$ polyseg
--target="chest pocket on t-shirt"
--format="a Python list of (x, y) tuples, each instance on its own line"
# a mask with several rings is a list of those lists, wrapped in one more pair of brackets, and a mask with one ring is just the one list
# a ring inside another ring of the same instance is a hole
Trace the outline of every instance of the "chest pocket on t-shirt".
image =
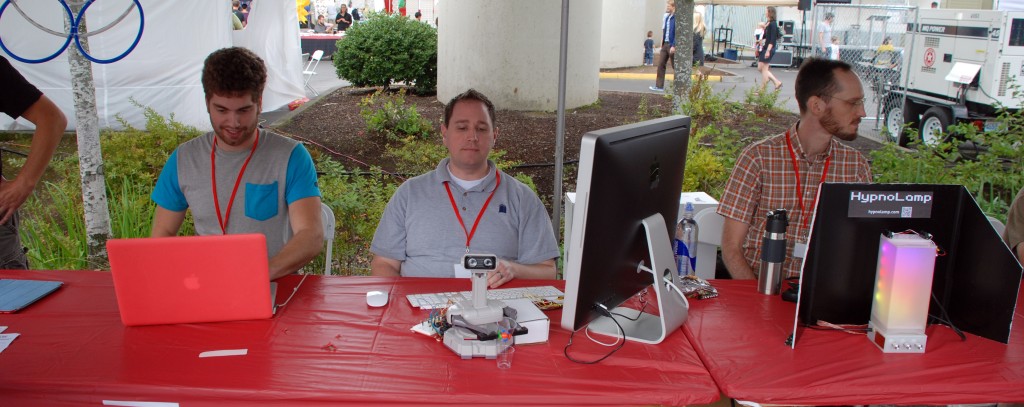
[(274, 217), (278, 214), (278, 181), (270, 184), (246, 184), (245, 207), (245, 215), (250, 218), (260, 221), (264, 221)]

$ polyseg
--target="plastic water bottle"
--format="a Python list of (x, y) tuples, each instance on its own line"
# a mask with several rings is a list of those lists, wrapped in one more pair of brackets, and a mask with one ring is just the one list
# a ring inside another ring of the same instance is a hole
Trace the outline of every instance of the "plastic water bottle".
[(694, 218), (694, 210), (691, 202), (687, 202), (682, 219), (678, 222), (675, 237), (675, 253), (677, 269), (680, 276), (695, 275), (698, 238), (698, 226)]

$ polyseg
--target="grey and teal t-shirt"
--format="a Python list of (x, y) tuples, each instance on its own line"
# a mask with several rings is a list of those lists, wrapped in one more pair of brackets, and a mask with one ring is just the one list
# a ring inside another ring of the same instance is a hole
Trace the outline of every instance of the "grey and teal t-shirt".
[[(274, 257), (292, 235), (288, 217), (288, 205), (303, 198), (320, 196), (315, 168), (307, 150), (299, 142), (260, 129), (257, 146), (241, 179), (228, 219), (226, 231), (230, 234), (261, 233), (266, 236), (269, 256)], [(216, 235), (221, 233), (213, 197), (211, 166), (211, 153), (215, 134), (211, 132), (181, 144), (169, 158), (158, 179), (152, 195), (153, 202), (165, 209), (178, 212), (191, 208), (197, 235)], [(251, 150), (232, 152), (217, 149), (215, 157), (218, 202), (222, 213), (226, 212), (239, 173)]]

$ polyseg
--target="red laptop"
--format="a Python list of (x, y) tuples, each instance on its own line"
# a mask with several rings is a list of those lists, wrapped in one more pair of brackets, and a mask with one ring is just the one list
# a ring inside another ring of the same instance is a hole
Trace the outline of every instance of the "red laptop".
[(261, 234), (241, 234), (235, 235), (152, 238), (112, 239), (107, 242), (111, 271), (122, 322), (127, 326), (264, 319), (272, 317), (272, 305), (265, 237)]

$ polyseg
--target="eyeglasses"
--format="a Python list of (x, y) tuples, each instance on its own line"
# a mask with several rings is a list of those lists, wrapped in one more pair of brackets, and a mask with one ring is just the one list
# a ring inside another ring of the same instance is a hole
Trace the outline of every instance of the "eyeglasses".
[(836, 99), (847, 103), (855, 107), (859, 107), (864, 105), (866, 100), (865, 98), (850, 100), (845, 99), (832, 96), (831, 99)]

